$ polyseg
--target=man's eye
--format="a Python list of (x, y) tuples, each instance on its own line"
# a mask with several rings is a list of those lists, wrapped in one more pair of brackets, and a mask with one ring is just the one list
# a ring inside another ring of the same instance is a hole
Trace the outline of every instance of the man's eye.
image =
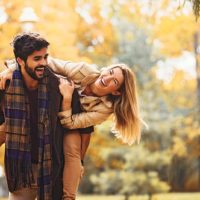
[(34, 58), (35, 61), (39, 61), (40, 58)]

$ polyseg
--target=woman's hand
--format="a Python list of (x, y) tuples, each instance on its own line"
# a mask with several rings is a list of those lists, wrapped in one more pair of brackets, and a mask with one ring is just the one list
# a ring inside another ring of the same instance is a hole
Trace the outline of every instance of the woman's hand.
[(66, 100), (70, 99), (69, 100), (73, 97), (72, 96), (74, 89), (74, 85), (73, 81), (69, 81), (66, 79), (60, 78), (60, 82), (59, 86), (60, 92), (63, 97), (63, 99), (68, 99)]
[(63, 97), (62, 108), (62, 110), (67, 110), (71, 108), (72, 95), (74, 90), (74, 84), (72, 80), (71, 82), (66, 79), (60, 78), (60, 82), (59, 86), (60, 92)]
[(5, 90), (6, 86), (6, 82), (7, 80), (11, 80), (12, 78), (13, 71), (11, 69), (8, 69), (4, 70), (4, 71), (0, 73), (0, 90)]

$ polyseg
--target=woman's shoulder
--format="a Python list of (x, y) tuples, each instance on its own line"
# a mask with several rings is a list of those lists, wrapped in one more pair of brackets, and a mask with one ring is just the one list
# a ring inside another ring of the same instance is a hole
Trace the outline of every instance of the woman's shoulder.
[[(81, 85), (81, 87), (83, 87), (89, 84), (95, 80), (99, 75), (99, 71), (97, 67), (97, 66), (85, 63), (86, 62), (80, 62), (76, 64), (77, 65), (73, 69), (70, 74), (70, 78), (74, 81), (75, 84)], [(73, 64), (76, 65), (74, 63), (71, 64)]]
[(98, 67), (97, 66), (93, 64), (89, 64), (84, 62), (80, 62), (79, 64), (81, 67), (79, 69), (82, 74), (86, 76), (87, 76), (94, 73), (99, 73)]

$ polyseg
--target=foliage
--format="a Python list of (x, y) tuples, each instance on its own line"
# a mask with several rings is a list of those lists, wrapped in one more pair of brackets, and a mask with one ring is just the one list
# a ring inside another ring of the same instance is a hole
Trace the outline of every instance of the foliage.
[[(142, 141), (139, 145), (127, 146), (116, 139), (109, 129), (112, 123), (111, 118), (101, 125), (95, 128), (95, 133), (92, 137), (91, 143), (85, 163), (86, 173), (79, 188), (82, 193), (119, 194), (124, 195), (153, 193), (173, 191), (196, 191), (198, 187), (199, 167), (198, 163), (199, 155), (199, 134), (200, 128), (197, 116), (196, 102), (197, 84), (195, 77), (189, 77), (187, 73), (182, 70), (173, 70), (172, 75), (168, 81), (162, 80), (157, 76), (158, 62), (180, 56), (185, 51), (194, 53), (194, 36), (199, 30), (199, 22), (195, 22), (193, 15), (190, 11), (186, 13), (173, 7), (171, 0), (149, 1), (134, 1), (128, 0), (124, 1), (112, 0), (107, 1), (93, 0), (81, 0), (77, 1), (71, 0), (46, 0), (44, 4), (40, 2), (19, 0), (14, 1), (2, 0), (0, 6), (4, 7), (8, 17), (7, 23), (0, 24), (0, 64), (3, 68), (3, 61), (13, 57), (12, 50), (9, 44), (14, 35), (22, 31), (22, 27), (18, 20), (22, 10), (27, 5), (33, 7), (40, 20), (35, 25), (35, 30), (40, 32), (50, 40), (50, 54), (56, 57), (77, 61), (83, 60), (103, 66), (112, 63), (123, 62), (130, 66), (136, 74), (139, 91), (139, 96), (142, 116), (149, 126), (149, 129), (144, 129), (142, 135)], [(3, 162), (3, 151), (0, 151), (1, 163)], [(199, 1), (193, 1), (195, 7)], [(163, 198), (156, 196), (152, 197), (156, 199)], [(167, 176), (170, 171), (170, 177)], [(194, 8), (198, 11), (198, 7)]]

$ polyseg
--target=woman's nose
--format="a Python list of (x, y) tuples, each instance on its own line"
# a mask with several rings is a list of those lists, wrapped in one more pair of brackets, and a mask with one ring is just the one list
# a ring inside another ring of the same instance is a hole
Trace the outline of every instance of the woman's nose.
[(105, 79), (106, 82), (109, 82), (113, 79), (112, 76), (106, 76)]

